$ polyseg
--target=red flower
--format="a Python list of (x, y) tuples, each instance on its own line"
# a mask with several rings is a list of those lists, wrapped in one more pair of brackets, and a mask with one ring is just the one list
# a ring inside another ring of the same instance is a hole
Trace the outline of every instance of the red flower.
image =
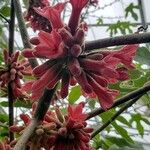
[(64, 25), (61, 19), (61, 12), (62, 12), (64, 8), (66, 3), (58, 3), (57, 5), (53, 6), (46, 7), (42, 9), (36, 8), (35, 11), (40, 15), (48, 19), (52, 26), (52, 28), (57, 29), (62, 28)]
[(4, 56), (5, 66), (2, 66), (2, 69), (0, 71), (0, 87), (5, 87), (3, 88), (7, 87), (8, 83), (11, 82), (11, 86), (13, 91), (13, 95), (15, 98), (20, 97), (26, 97), (26, 94), (21, 89), (21, 80), (23, 77), (23, 75), (31, 75), (32, 70), (27, 60), (18, 61), (19, 53), (20, 52), (16, 52), (9, 57), (8, 51), (4, 50)]
[(50, 22), (45, 18), (38, 14), (34, 9), (37, 8), (43, 8), (47, 6), (49, 6), (49, 4), (48, 0), (36, 0), (36, 3), (34, 0), (30, 0), (29, 3), (29, 5), (27, 13), (25, 17), (25, 19), (29, 22), (31, 27), (32, 27), (34, 31), (38, 30), (42, 30), (48, 32), (50, 32), (52, 30)]
[(34, 75), (39, 79), (33, 83), (32, 88), (32, 98), (37, 99), (42, 95), (45, 88), (52, 89), (61, 78), (61, 87), (60, 94), (62, 98), (67, 97), (68, 93), (69, 85), (72, 85), (72, 79), (80, 85), (84, 93), (91, 95), (96, 94), (101, 104), (102, 108), (107, 109), (113, 104), (113, 99), (119, 94), (117, 91), (108, 89), (108, 84), (119, 82), (117, 81), (128, 79), (128, 75), (127, 70), (125, 67), (118, 68), (118, 65), (121, 64), (131, 68), (132, 64), (132, 60), (136, 50), (137, 46), (134, 45), (128, 46), (120, 50), (114, 52), (110, 51), (104, 51), (97, 53), (88, 54), (88, 55), (83, 54), (84, 40), (84, 31), (81, 27), (76, 30), (74, 37), (70, 32), (69, 29), (65, 28), (59, 29), (59, 31), (53, 30), (50, 34), (45, 32), (40, 32), (38, 37), (31, 40), (36, 46), (32, 51), (26, 50), (23, 52), (24, 56), (28, 57), (49, 58), (46, 62), (41, 65), (36, 67), (33, 71)]
[(70, 2), (72, 6), (72, 10), (68, 25), (70, 27), (72, 35), (74, 35), (78, 26), (79, 26), (80, 20), (80, 15), (83, 8), (85, 7), (89, 0), (70, 0)]
[(72, 105), (74, 106), (69, 105), (68, 110), (68, 116), (72, 121), (76, 121), (80, 122), (84, 121), (87, 117), (87, 114), (85, 114), (82, 112), (85, 104), (84, 103), (80, 103), (77, 105)]
[(60, 57), (63, 53), (63, 45), (61, 44), (62, 40), (60, 35), (54, 30), (50, 33), (48, 33), (43, 31), (39, 32), (37, 42), (38, 40), (38, 43), (36, 47), (35, 47), (33, 51), (29, 50), (28, 49), (24, 50), (22, 54), (27, 57), (36, 57), (43, 58), (54, 59)]
[(129, 45), (125, 46), (120, 50), (116, 52), (114, 52), (114, 57), (121, 59), (120, 60), (127, 68), (132, 69), (134, 68), (134, 66), (132, 62), (133, 62), (133, 59), (135, 55), (136, 51), (138, 47), (138, 44), (133, 44), (135, 45)]
[[(79, 149), (88, 150), (92, 150), (92, 149), (89, 144), (90, 138), (90, 133), (94, 130), (91, 128), (86, 128), (87, 124), (85, 120), (87, 116), (88, 115), (82, 112), (83, 111), (84, 103), (81, 103), (75, 106), (69, 106), (68, 109), (68, 113), (69, 114), (64, 117), (61, 112), (59, 108), (55, 108), (55, 112), (49, 111), (46, 114), (43, 121), (37, 126), (32, 136), (27, 143), (27, 145), (31, 148), (32, 146), (37, 147), (40, 149), (42, 148), (47, 149), (55, 149), (57, 150), (62, 149), (66, 149), (70, 150), (74, 149), (81, 150)], [(22, 133), (22, 132), (28, 124), (30, 122), (30, 118), (28, 115), (24, 114), (20, 116), (23, 121), (24, 121), (24, 125), (23, 126), (19, 126), (15, 125), (9, 128), (13, 132)], [(34, 113), (33, 111), (32, 114)], [(37, 141), (39, 142), (34, 142)]]
[(0, 141), (0, 150), (10, 150), (10, 146), (8, 142), (6, 141)]

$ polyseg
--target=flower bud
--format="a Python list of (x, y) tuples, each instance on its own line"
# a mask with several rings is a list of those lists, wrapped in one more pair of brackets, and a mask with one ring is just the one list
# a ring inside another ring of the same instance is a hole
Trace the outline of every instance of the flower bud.
[(10, 71), (11, 75), (15, 75), (16, 73), (16, 69), (12, 68)]
[(22, 55), (27, 58), (33, 58), (34, 57), (33, 52), (31, 49), (25, 49), (22, 51)]
[(25, 128), (22, 126), (18, 126), (14, 125), (10, 127), (10, 131), (15, 132), (19, 132), (23, 130)]
[(84, 40), (85, 34), (83, 29), (79, 28), (76, 33), (74, 39), (75, 37), (75, 40), (78, 44), (82, 46), (84, 42)]
[(73, 38), (71, 34), (71, 33), (64, 28), (63, 28), (59, 30), (59, 32), (61, 36), (63, 41), (66, 45), (70, 47), (71, 46), (73, 45)]
[(36, 129), (35, 133), (38, 135), (42, 135), (44, 132), (44, 130), (42, 129)]
[(82, 50), (81, 46), (77, 44), (73, 45), (71, 48), (71, 52), (72, 56), (77, 57), (81, 54)]
[(43, 126), (44, 131), (45, 130), (52, 130), (56, 128), (56, 124), (53, 122), (45, 124)]
[(34, 45), (38, 45), (40, 42), (38, 38), (39, 37), (33, 37), (30, 39), (30, 43)]
[(12, 81), (16, 79), (14, 78), (17, 77), (13, 74), (9, 76), (11, 77), (10, 78)]
[(63, 135), (61, 136), (65, 136), (67, 133), (67, 129), (64, 127), (63, 127), (58, 130), (58, 134)]
[(55, 110), (57, 117), (59, 120), (59, 121), (63, 123), (64, 122), (64, 118), (59, 108), (57, 107), (56, 106)]
[(68, 63), (68, 67), (70, 71), (73, 76), (79, 76), (81, 73), (81, 69), (78, 59), (74, 58), (70, 59), (70, 61)]

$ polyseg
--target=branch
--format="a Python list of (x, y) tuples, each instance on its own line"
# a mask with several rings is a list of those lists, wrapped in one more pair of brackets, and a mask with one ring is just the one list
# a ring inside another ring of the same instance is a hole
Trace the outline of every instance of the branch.
[[(14, 4), (16, 9), (16, 14), (18, 22), (19, 28), (21, 35), (24, 47), (25, 48), (32, 48), (32, 47), (29, 41), (29, 37), (26, 27), (24, 19), (22, 15), (23, 14), (22, 12), (21, 5), (19, 0), (14, 0)], [(38, 64), (37, 60), (32, 58), (33, 59), (29, 59), (30, 65), (31, 63), (32, 68), (35, 68)]]
[(109, 125), (121, 114), (127, 109), (133, 105), (142, 95), (139, 96), (133, 99), (126, 104), (121, 108), (120, 109), (120, 110), (113, 115), (110, 119), (99, 128), (95, 131), (92, 133), (91, 138), (93, 138), (99, 133), (102, 131)]
[(44, 117), (49, 107), (53, 96), (57, 87), (57, 86), (56, 84), (55, 88), (50, 90), (46, 89), (43, 95), (40, 99), (38, 103), (38, 105), (35, 112), (33, 119), (31, 121), (30, 125), (25, 129), (23, 134), (20, 138), (16, 145), (15, 146), (13, 150), (22, 150), (24, 149), (26, 144), (30, 137), (33, 133), (38, 124), (41, 120), (43, 120)]
[[(9, 56), (10, 58), (13, 53), (14, 47), (14, 35), (15, 19), (15, 10), (13, 2), (13, 0), (11, 0), (11, 6), (10, 15), (9, 30), (9, 41), (8, 46)], [(13, 102), (14, 100), (12, 87), (12, 83), (11, 80), (8, 84), (8, 95), (9, 111), (8, 109), (9, 113), (9, 127), (13, 125), (14, 123), (14, 113)], [(10, 131), (9, 134), (10, 141), (12, 141), (14, 139), (14, 135), (13, 132)], [(9, 72), (11, 68), (11, 66), (10, 65), (11, 65), (10, 63), (9, 65)]]
[(1, 19), (2, 17), (7, 23), (11, 22), (1, 13), (0, 14)]
[(37, 119), (33, 118), (30, 123), (28, 127), (24, 130), (24, 132), (19, 140), (15, 146), (13, 150), (24, 150), (27, 142), (30, 137), (34, 131), (36, 127), (37, 127), (39, 122), (38, 123)]
[[(37, 126), (40, 121), (43, 120), (44, 117), (50, 105), (51, 101), (56, 89), (56, 86), (55, 88), (50, 90), (46, 89), (44, 92), (43, 96), (39, 99), (36, 111), (35, 112), (34, 116), (29, 125), (25, 130), (23, 134), (20, 138), (16, 145), (15, 144), (14, 150), (22, 150), (24, 149), (27, 142), (32, 134), (33, 134), (34, 130)], [(22, 39), (24, 47), (25, 48), (32, 48), (32, 47), (29, 41), (29, 37), (27, 32), (23, 17), (22, 18), (22, 13), (21, 6), (19, 0), (14, 0), (14, 4), (16, 9), (16, 13), (18, 21), (19, 27), (21, 34)], [(29, 61), (32, 67), (33, 68), (38, 65), (37, 61), (34, 59), (29, 59)]]
[[(140, 95), (143, 95), (150, 90), (150, 84), (147, 85), (132, 92), (116, 100), (112, 106), (113, 107), (108, 108), (110, 109), (125, 103), (126, 102)], [(92, 111), (89, 113), (88, 114), (87, 120), (100, 114), (104, 112), (105, 111), (101, 108), (97, 108), (99, 109), (96, 109)]]
[(133, 44), (148, 43), (150, 42), (150, 34), (148, 31), (147, 33), (135, 34), (120, 36), (119, 36), (108, 38), (101, 39), (93, 41), (90, 41), (85, 44), (85, 51), (90, 52), (91, 50), (103, 48), (111, 46), (117, 46), (122, 45)]

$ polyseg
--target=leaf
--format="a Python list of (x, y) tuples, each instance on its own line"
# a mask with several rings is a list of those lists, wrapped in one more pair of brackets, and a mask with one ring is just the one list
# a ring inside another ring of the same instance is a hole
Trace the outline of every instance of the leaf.
[(150, 125), (150, 121), (147, 119), (142, 117), (141, 120), (142, 118), (142, 122), (143, 120), (146, 124)]
[(5, 17), (9, 17), (10, 15), (10, 7), (9, 7), (5, 5), (6, 6), (4, 6), (0, 9), (0, 13), (2, 13)]
[(131, 125), (123, 116), (119, 116), (115, 119), (126, 125), (129, 127), (131, 127)]
[(125, 9), (125, 13), (126, 11), (125, 17), (129, 16), (129, 14), (137, 21), (138, 20), (138, 16), (136, 12), (135, 11), (140, 8), (139, 7), (138, 5), (134, 5), (133, 3), (130, 3), (129, 6), (128, 5)]
[(150, 51), (145, 47), (141, 47), (137, 49), (135, 60), (142, 64), (145, 64), (150, 65)]
[(5, 114), (1, 114), (0, 117), (0, 122), (4, 123), (7, 122), (8, 122), (9, 118), (8, 115)]
[(126, 34), (126, 32), (132, 33), (131, 27), (135, 26), (129, 22), (124, 21), (124, 22), (119, 21), (115, 24), (113, 24), (109, 25), (109, 26), (107, 30), (108, 31), (110, 31), (110, 36), (114, 35), (114, 34), (118, 33), (119, 30), (122, 34)]
[(130, 143), (134, 143), (134, 142), (130, 136), (129, 136), (127, 131), (122, 127), (120, 126), (115, 122), (112, 123), (112, 124), (116, 131), (126, 140)]
[[(14, 103), (14, 107), (20, 107), (27, 108), (31, 108), (32, 106), (33, 105), (29, 102), (20, 100), (18, 100)], [(8, 102), (4, 101), (2, 102), (0, 102), (0, 105), (4, 107), (8, 107)]]
[(88, 99), (89, 106), (93, 109), (95, 108), (96, 101), (92, 99)]
[(136, 79), (140, 78), (143, 73), (141, 73), (143, 72), (138, 69), (132, 69), (134, 70), (129, 70), (129, 77), (132, 79)]
[(98, 18), (97, 21), (97, 25), (103, 24), (103, 19), (102, 18)]
[(141, 136), (142, 138), (144, 134), (144, 128), (141, 123), (142, 119), (142, 118), (141, 114), (134, 114), (130, 117), (133, 117), (128, 121), (131, 123), (135, 122), (136, 124), (136, 128), (138, 132)]
[(137, 123), (136, 127), (138, 131), (142, 138), (144, 134), (144, 128), (141, 123), (140, 121), (138, 122)]
[(110, 141), (112, 144), (116, 144), (118, 147), (129, 146), (130, 144), (124, 139), (122, 138), (110, 137), (105, 138)]
[(76, 86), (72, 88), (71, 89), (71, 93), (70, 91), (68, 99), (70, 104), (74, 104), (80, 97), (81, 95), (81, 91), (80, 86)]

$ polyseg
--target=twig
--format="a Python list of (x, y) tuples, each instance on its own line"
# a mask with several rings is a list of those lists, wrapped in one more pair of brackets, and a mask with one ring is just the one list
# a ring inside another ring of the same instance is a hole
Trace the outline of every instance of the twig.
[(8, 23), (11, 21), (9, 20), (1, 13), (0, 12), (0, 17), (2, 18)]
[[(113, 107), (108, 108), (110, 109), (125, 103), (126, 102), (142, 94), (143, 95), (150, 90), (150, 84), (147, 85), (132, 92), (116, 100), (112, 106)], [(92, 111), (89, 113), (88, 114), (87, 120), (88, 119), (89, 119), (98, 115), (104, 112), (105, 111), (101, 108), (97, 108), (99, 109), (96, 109)]]
[[(16, 14), (18, 22), (19, 28), (21, 35), (24, 47), (25, 48), (32, 48), (32, 47), (29, 41), (29, 37), (26, 27), (24, 19), (22, 15), (23, 14), (21, 9), (21, 5), (19, 0), (14, 0), (14, 4), (16, 9)], [(35, 59), (29, 59), (30, 65), (31, 63), (32, 68), (35, 68), (38, 64), (37, 60)]]
[(99, 128), (92, 133), (91, 138), (93, 138), (99, 133), (102, 131), (109, 125), (122, 113), (127, 109), (133, 105), (133, 104), (143, 95), (139, 96), (131, 100), (121, 108), (120, 109), (120, 110), (113, 115), (110, 119)]
[[(29, 139), (31, 135), (32, 135), (34, 130), (40, 121), (44, 119), (43, 118), (46, 113), (48, 109), (52, 98), (55, 92), (56, 88), (56, 86), (54, 89), (50, 90), (45, 90), (43, 95), (40, 99), (38, 103), (37, 110), (36, 108), (35, 114), (30, 124), (24, 132), (22, 136), (20, 138), (16, 145), (15, 144), (14, 150), (23, 150), (25, 146), (25, 145)], [(24, 20), (22, 16), (21, 6), (19, 0), (14, 0), (15, 7), (16, 9), (16, 13), (18, 21), (19, 27), (21, 34), (22, 40), (25, 48), (31, 48), (31, 45), (29, 41), (28, 35), (25, 24), (24, 25)], [(29, 61), (33, 69), (38, 64), (36, 60), (30, 59)]]
[(24, 150), (25, 147), (28, 140), (34, 131), (37, 126), (39, 122), (39, 121), (36, 120), (38, 119), (33, 118), (30, 123), (28, 127), (24, 130), (24, 133), (19, 140), (15, 146), (13, 150)]
[(34, 130), (40, 121), (43, 120), (44, 117), (50, 105), (51, 101), (56, 89), (56, 86), (54, 89), (50, 90), (46, 89), (43, 95), (40, 99), (38, 103), (38, 105), (35, 112), (33, 119), (32, 119), (30, 124), (26, 129), (23, 134), (20, 138), (16, 145), (15, 146), (13, 150), (23, 150), (25, 146), (25, 145), (29, 139), (32, 134), (33, 134)]
[[(8, 42), (9, 55), (11, 58), (12, 53), (13, 55), (14, 45), (14, 35), (15, 19), (15, 10), (13, 0), (11, 0), (11, 6), (10, 15), (9, 30), (9, 44)], [(14, 116), (13, 101), (14, 101), (12, 88), (11, 84), (12, 86), (11, 80), (8, 84), (8, 95), (9, 111), (9, 127), (13, 125), (14, 123)], [(9, 134), (10, 141), (12, 141), (14, 138), (14, 133), (10, 131)], [(10, 65), (8, 66), (9, 68), (10, 71)]]
[(85, 51), (90, 52), (91, 50), (103, 48), (112, 46), (116, 46), (129, 44), (133, 44), (148, 43), (150, 42), (150, 32), (146, 32), (148, 33), (135, 34), (120, 36), (118, 36), (110, 38), (106, 38), (93, 41), (90, 41), (85, 44)]

